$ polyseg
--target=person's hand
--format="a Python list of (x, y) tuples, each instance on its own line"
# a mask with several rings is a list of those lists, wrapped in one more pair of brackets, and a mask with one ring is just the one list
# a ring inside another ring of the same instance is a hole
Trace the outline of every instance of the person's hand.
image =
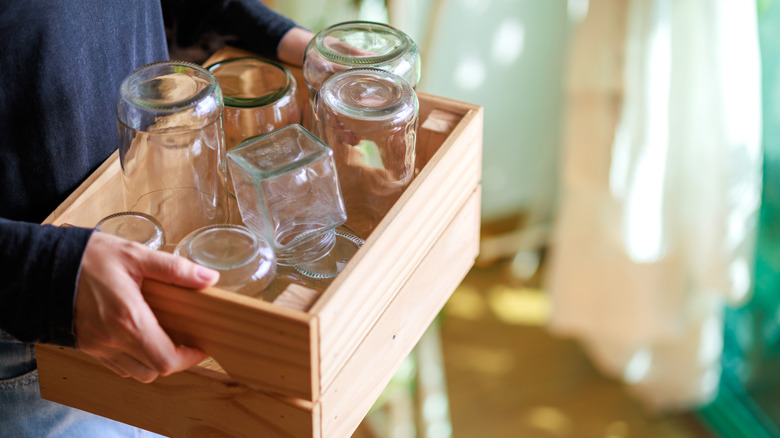
[(161, 327), (142, 295), (140, 285), (145, 277), (185, 287), (200, 289), (216, 284), (219, 276), (217, 272), (193, 263), (181, 257), (148, 248), (103, 232), (93, 232), (84, 252), (76, 299), (74, 321), (77, 349), (93, 357), (120, 376), (131, 377), (145, 383), (151, 382), (161, 375), (168, 375), (192, 367), (207, 357), (201, 350), (175, 345)]
[(303, 60), (305, 51), (308, 44), (314, 35), (311, 31), (300, 27), (292, 27), (282, 38), (277, 49), (277, 56), (280, 61), (299, 67), (303, 65)]

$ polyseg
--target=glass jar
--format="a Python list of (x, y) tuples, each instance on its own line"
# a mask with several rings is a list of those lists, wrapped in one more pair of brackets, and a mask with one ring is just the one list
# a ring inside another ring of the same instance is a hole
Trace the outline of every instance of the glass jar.
[(255, 233), (266, 238), (273, 246), (279, 264), (292, 266), (315, 261), (327, 254), (335, 244), (335, 229), (346, 221), (346, 214), (331, 149), (300, 125), (290, 125), (267, 134), (246, 139), (228, 153), (228, 161), (240, 212), (244, 223)]
[(339, 72), (327, 79), (319, 90), (315, 104), (317, 119), (315, 132), (333, 151), (348, 219), (348, 224), (361, 235), (368, 236), (408, 186), (414, 175), (416, 132), (419, 110), (419, 103), (416, 93), (407, 81), (397, 75), (380, 69), (360, 68)]
[(260, 296), (262, 292), (273, 280), (276, 270), (276, 262), (273, 250), (268, 243), (243, 226), (224, 224), (218, 224), (205, 227), (194, 231), (180, 241), (173, 252), (194, 262), (218, 271), (220, 275), (217, 287), (254, 297)]
[[(216, 77), (223, 94), (225, 106), (223, 116), (226, 150), (230, 150), (246, 138), (268, 133), (285, 126), (301, 123), (301, 112), (297, 99), (297, 84), (291, 72), (283, 65), (257, 57), (242, 57), (223, 60), (206, 68)], [(229, 223), (242, 224), (232, 184), (228, 175), (228, 203)]]
[(309, 104), (304, 114), (304, 126), (308, 129), (313, 130), (313, 107), (317, 91), (327, 78), (337, 72), (352, 68), (371, 67), (389, 71), (405, 79), (414, 89), (420, 80), (421, 62), (417, 45), (408, 35), (397, 29), (386, 24), (364, 21), (351, 21), (334, 25), (318, 32), (308, 44), (305, 52), (302, 71), (308, 94)]
[(196, 65), (182, 62), (161, 62), (140, 67), (129, 74), (122, 82), (117, 109), (118, 130), (120, 141), (119, 149), (125, 210), (145, 213), (155, 217), (163, 226), (169, 244), (174, 245), (191, 231), (207, 225), (226, 222), (226, 171), (222, 116), (223, 103), (220, 88), (212, 73)]
[(291, 72), (284, 66), (272, 61), (256, 57), (227, 58), (206, 68), (215, 76), (222, 90), (225, 105), (223, 119), (226, 147), (229, 151), (242, 140), (257, 135), (265, 134), (291, 124), (301, 124), (301, 111), (296, 99), (297, 83)]
[(135, 242), (139, 243), (151, 249), (157, 250), (163, 248), (165, 244), (165, 234), (161, 224), (153, 217), (147, 214), (139, 212), (119, 212), (105, 217), (96, 224), (95, 229)]

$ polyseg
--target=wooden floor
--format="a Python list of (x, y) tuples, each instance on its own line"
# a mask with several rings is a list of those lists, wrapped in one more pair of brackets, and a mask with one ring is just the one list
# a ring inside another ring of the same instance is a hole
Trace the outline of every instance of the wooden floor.
[[(440, 321), (441, 347), (453, 438), (554, 438), (561, 437), (640, 438), (714, 438), (694, 415), (680, 414), (659, 416), (651, 415), (616, 382), (599, 375), (575, 342), (554, 337), (543, 328), (550, 308), (544, 292), (540, 290), (534, 277), (526, 281), (518, 280), (508, 259), (474, 268), (446, 305)], [(413, 434), (368, 429), (369, 417), (356, 433), (356, 437), (405, 437)], [(436, 438), (418, 431), (416, 437)]]

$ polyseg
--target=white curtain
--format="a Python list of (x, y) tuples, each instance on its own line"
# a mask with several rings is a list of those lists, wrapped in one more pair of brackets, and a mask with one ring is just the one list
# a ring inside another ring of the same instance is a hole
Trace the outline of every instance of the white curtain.
[(710, 401), (717, 393), (722, 347), (724, 305), (738, 305), (749, 296), (752, 285), (753, 249), (761, 191), (760, 104), (760, 74), (756, 8), (753, 0), (591, 0), (589, 10), (572, 41), (569, 66), (567, 130), (562, 159), (561, 201), (553, 234), (547, 286), (554, 306), (550, 326), (553, 332), (579, 339), (594, 362), (604, 373), (623, 380), (648, 407), (661, 410), (690, 408)]

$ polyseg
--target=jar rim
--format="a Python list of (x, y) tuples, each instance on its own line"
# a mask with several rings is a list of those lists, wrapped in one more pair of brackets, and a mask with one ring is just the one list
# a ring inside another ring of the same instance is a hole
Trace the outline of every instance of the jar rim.
[[(403, 32), (389, 25), (378, 22), (355, 20), (357, 21), (347, 21), (330, 26), (317, 33), (312, 42), (317, 52), (326, 60), (352, 66), (363, 66), (381, 64), (399, 58), (413, 46), (413, 42), (409, 36)], [(399, 43), (391, 49), (388, 53), (369, 56), (348, 56), (337, 53), (327, 48), (324, 42), (325, 38), (338, 31), (353, 28), (357, 28), (361, 27), (369, 31), (385, 33), (395, 36)]]
[[(239, 268), (254, 262), (262, 254), (265, 243), (261, 239), (246, 227), (241, 225), (221, 224), (215, 224), (197, 229), (184, 238), (177, 246), (174, 252), (175, 254), (184, 256), (197, 263), (202, 264), (211, 268), (221, 270), (230, 270)], [(202, 239), (207, 239), (211, 238), (216, 233), (241, 236), (248, 239), (246, 249), (247, 251), (242, 258), (230, 263), (218, 262), (205, 258), (194, 250), (193, 245), (201, 242)]]
[[(124, 100), (128, 103), (141, 108), (162, 111), (178, 111), (184, 109), (195, 107), (202, 101), (217, 91), (221, 94), (215, 77), (206, 69), (196, 64), (183, 61), (159, 61), (142, 66), (135, 69), (124, 78), (120, 86), (120, 94)], [(145, 77), (144, 75), (155, 70), (158, 67), (169, 67), (172, 73), (180, 72), (181, 69), (190, 69), (194, 70), (199, 78), (206, 80), (207, 85), (196, 93), (186, 98), (179, 100), (162, 104), (150, 100), (134, 97), (131, 92), (142, 82), (153, 79), (161, 75)]]
[[(355, 68), (335, 73), (324, 81), (318, 93), (317, 101), (323, 100), (334, 110), (341, 114), (360, 119), (369, 119), (377, 121), (408, 117), (417, 113), (419, 105), (416, 93), (409, 83), (402, 77), (382, 69), (374, 68)], [(369, 78), (374, 81), (386, 84), (397, 90), (398, 94), (396, 99), (383, 106), (371, 107), (359, 107), (351, 105), (348, 101), (337, 96), (340, 90), (345, 84), (358, 82), (363, 78)]]
[(251, 98), (235, 97), (227, 95), (223, 92), (222, 93), (225, 106), (244, 108), (259, 107), (275, 103), (285, 96), (289, 94), (295, 81), (291, 71), (281, 64), (261, 57), (245, 56), (244, 57), (228, 58), (205, 67), (216, 78), (216, 73), (214, 70), (231, 63), (236, 63), (250, 61), (256, 61), (277, 68), (285, 76), (285, 84), (270, 92), (261, 96)]

